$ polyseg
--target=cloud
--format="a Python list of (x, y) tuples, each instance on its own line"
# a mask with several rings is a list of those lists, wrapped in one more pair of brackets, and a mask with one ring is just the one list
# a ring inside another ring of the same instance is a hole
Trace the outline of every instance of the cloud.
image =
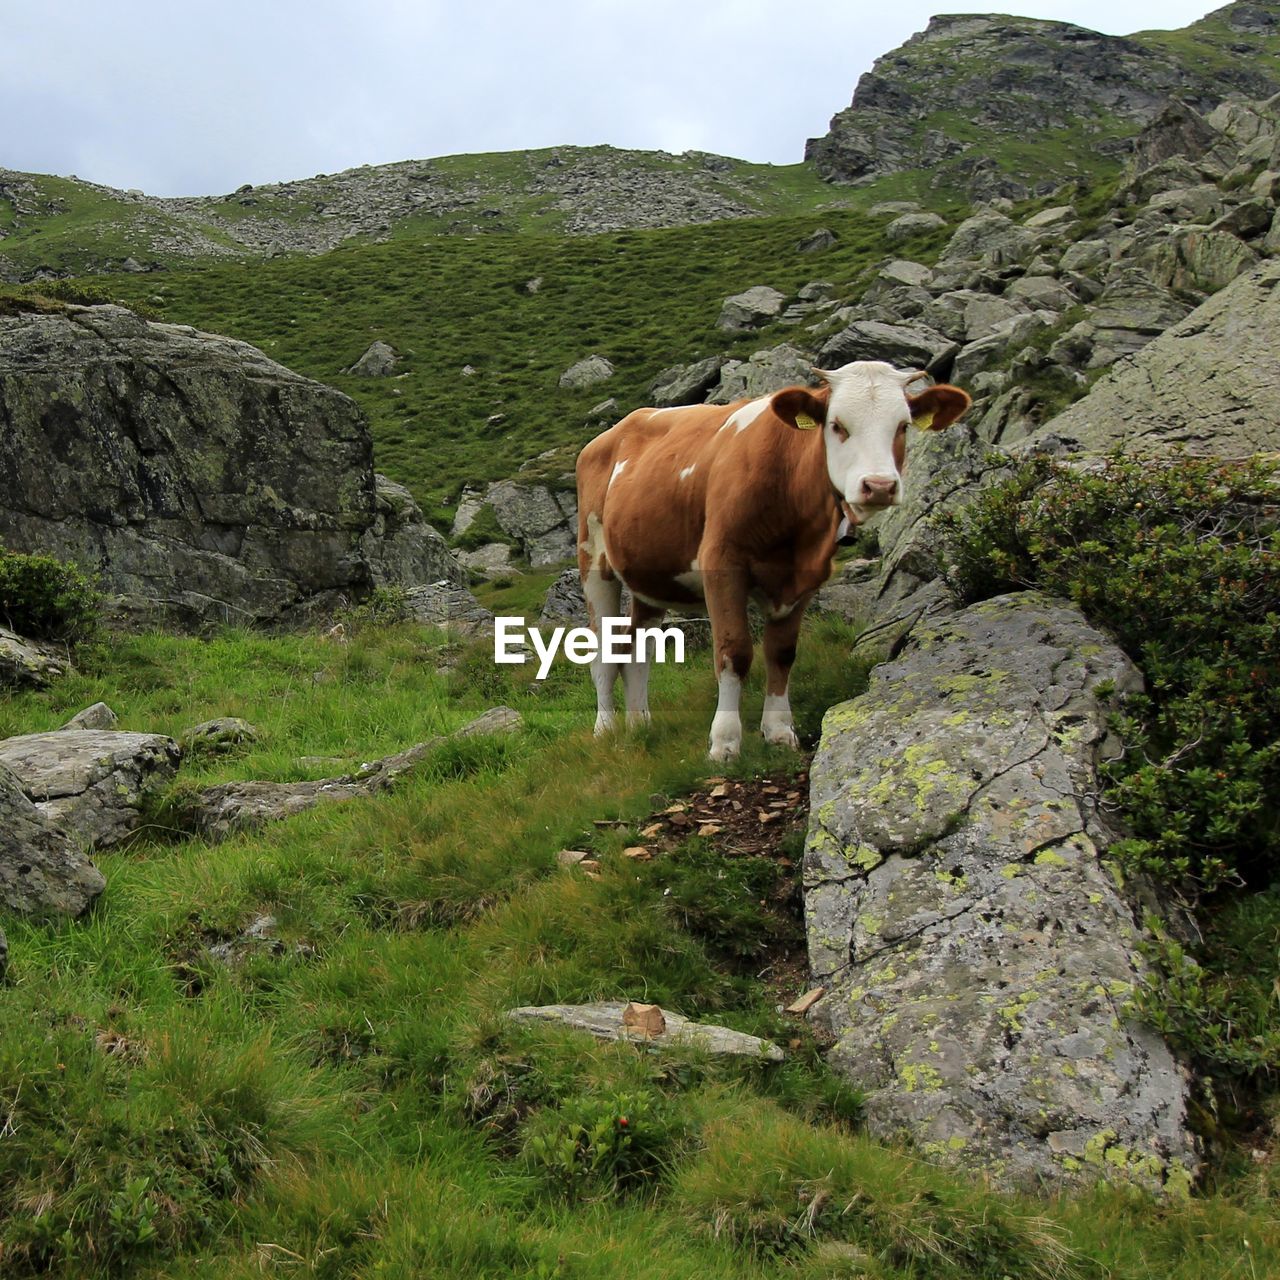
[[(503, 0), (468, 5), (451, 0), (384, 0), (376, 6), (351, 0), (227, 0), (201, 8), (149, 0), (55, 0), (39, 5), (0, 0), (9, 58), (0, 96), (6, 139), (0, 162), (12, 168), (67, 174), (159, 194), (203, 194), (366, 164), (437, 155), (575, 144), (682, 150), (690, 147), (776, 163), (798, 162), (806, 138), (825, 132), (829, 116), (848, 104), (858, 77), (878, 57), (923, 27), (934, 5), (908, 0), (880, 11), (838, 0), (815, 0), (804, 6), (773, 0), (650, 0), (547, 0), (539, 5)], [(1206, 10), (1204, 0), (1120, 4), (1066, 0), (1001, 6), (1031, 16), (1052, 17), (1113, 31), (1186, 24)]]

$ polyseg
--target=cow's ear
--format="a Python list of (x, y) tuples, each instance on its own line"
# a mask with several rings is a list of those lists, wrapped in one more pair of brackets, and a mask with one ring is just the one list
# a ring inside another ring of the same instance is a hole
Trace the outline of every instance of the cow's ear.
[(817, 389), (795, 386), (779, 391), (772, 397), (771, 404), (774, 412), (787, 426), (808, 431), (820, 427), (825, 423), (830, 392), (828, 387)]
[(962, 389), (949, 384), (940, 384), (929, 387), (920, 394), (907, 397), (913, 424), (921, 430), (938, 431), (950, 426), (964, 414), (972, 403), (970, 395)]

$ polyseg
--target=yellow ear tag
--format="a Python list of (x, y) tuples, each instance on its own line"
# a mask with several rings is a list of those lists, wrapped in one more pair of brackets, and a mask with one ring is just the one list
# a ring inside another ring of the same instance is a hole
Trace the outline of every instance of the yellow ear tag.
[(916, 428), (925, 431), (930, 430), (936, 413), (936, 409), (920, 415), (913, 418), (913, 423)]
[(796, 415), (795, 420), (796, 427), (803, 430), (809, 430), (816, 429), (819, 425), (817, 421), (811, 416), (806, 413), (801, 412)]

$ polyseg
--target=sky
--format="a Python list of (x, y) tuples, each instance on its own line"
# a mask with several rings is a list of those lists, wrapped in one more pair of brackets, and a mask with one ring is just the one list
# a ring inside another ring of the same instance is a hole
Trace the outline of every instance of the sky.
[(941, 0), (863, 3), (852, 0), (347, 0), (219, 0), (200, 6), (173, 0), (0, 0), (0, 168), (67, 175), (156, 195), (224, 194), (241, 185), (302, 178), (361, 165), (463, 153), (599, 144), (677, 152), (692, 148), (778, 165), (801, 161), (805, 139), (825, 133), (832, 114), (848, 105), (859, 75), (939, 12), (993, 11), (1068, 21), (1114, 34), (1184, 26), (1220, 5), (1209, 0), (1071, 0), (965, 6)]

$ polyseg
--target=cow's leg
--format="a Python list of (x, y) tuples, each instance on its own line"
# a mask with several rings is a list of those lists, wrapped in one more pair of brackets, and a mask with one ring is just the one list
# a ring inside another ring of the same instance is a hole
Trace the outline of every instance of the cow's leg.
[(747, 576), (745, 570), (735, 568), (703, 570), (704, 590), (712, 625), (713, 663), (718, 685), (717, 709), (711, 727), (709, 753), (713, 760), (721, 761), (735, 757), (740, 751), (742, 735), (740, 711), (741, 691), (750, 669), (752, 658), (752, 644), (747, 615)]
[(627, 723), (629, 727), (648, 724), (650, 720), (648, 696), (649, 660), (641, 660), (637, 655), (634, 638), (637, 628), (656, 624), (664, 617), (665, 610), (633, 597), (631, 609), (631, 626), (633, 641), (632, 659), (625, 665), (622, 672), (625, 696)]
[(788, 690), (790, 672), (795, 660), (797, 641), (806, 601), (799, 602), (788, 616), (768, 620), (765, 625), (763, 643), (766, 666), (766, 687), (761, 730), (766, 742), (798, 749), (799, 744), (794, 730)]
[[(597, 637), (601, 636), (603, 618), (621, 616), (621, 583), (601, 555), (596, 564), (587, 569), (583, 575), (583, 589), (587, 606), (588, 624)], [(613, 690), (620, 673), (620, 664), (606, 661), (598, 656), (591, 662), (591, 673), (597, 696), (597, 717), (594, 731), (596, 736), (601, 736), (615, 728), (616, 723)]]

